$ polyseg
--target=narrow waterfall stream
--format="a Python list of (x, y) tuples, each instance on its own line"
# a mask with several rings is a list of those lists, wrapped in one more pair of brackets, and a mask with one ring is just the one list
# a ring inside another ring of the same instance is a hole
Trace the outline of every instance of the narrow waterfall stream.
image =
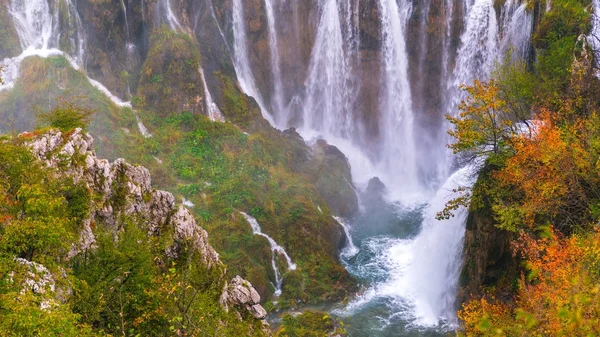
[(283, 247), (277, 244), (274, 239), (267, 235), (263, 233), (259, 223), (255, 218), (247, 214), (248, 213), (240, 212), (251, 226), (254, 235), (262, 236), (267, 239), (270, 245), (272, 253), (272, 268), (274, 273), (275, 279), (275, 291), (274, 295), (277, 297), (281, 295), (282, 291), (282, 286), (283, 282), (282, 275), (279, 269), (277, 261), (280, 255), (283, 256), (287, 264), (287, 270), (296, 270), (297, 266), (292, 261), (290, 257)]

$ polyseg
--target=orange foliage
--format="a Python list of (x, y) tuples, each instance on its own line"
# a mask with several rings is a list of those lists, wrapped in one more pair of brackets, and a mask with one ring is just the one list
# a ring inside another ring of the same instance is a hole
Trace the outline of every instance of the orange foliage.
[(508, 336), (595, 336), (600, 334), (600, 302), (598, 278), (589, 267), (600, 260), (600, 233), (595, 233), (584, 238), (572, 237), (563, 237), (548, 227), (542, 239), (535, 239), (529, 234), (524, 234), (516, 241), (515, 249), (525, 256), (528, 273), (521, 278), (515, 303), (509, 305), (495, 300), (477, 299), (465, 304), (459, 315), (464, 323), (465, 332), (469, 335), (491, 336), (495, 335)]
[(504, 206), (508, 204), (517, 204), (521, 222), (526, 228), (533, 229), (536, 223), (554, 223), (561, 228), (566, 225), (571, 225), (579, 218), (572, 219), (567, 215), (579, 215), (587, 213), (589, 206), (589, 201), (586, 195), (586, 188), (589, 177), (585, 175), (593, 170), (590, 154), (584, 148), (585, 141), (582, 136), (582, 126), (577, 123), (572, 125), (559, 127), (552, 118), (550, 112), (543, 110), (533, 124), (531, 132), (515, 137), (513, 144), (515, 155), (507, 159), (505, 167), (494, 176), (506, 189), (514, 191), (511, 197), (507, 198), (500, 203), (495, 210), (498, 214), (502, 214)]

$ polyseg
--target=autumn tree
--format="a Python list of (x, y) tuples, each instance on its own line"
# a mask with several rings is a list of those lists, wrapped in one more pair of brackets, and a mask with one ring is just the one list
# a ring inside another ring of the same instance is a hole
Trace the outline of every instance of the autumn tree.
[(447, 120), (452, 124), (453, 128), (447, 132), (456, 140), (448, 146), (456, 153), (470, 153), (472, 158), (485, 157), (491, 154), (499, 154), (506, 150), (510, 142), (510, 138), (515, 134), (515, 126), (514, 119), (504, 100), (499, 97), (499, 88), (495, 81), (491, 80), (487, 83), (476, 80), (472, 86), (462, 86), (461, 88), (466, 91), (467, 96), (459, 106), (460, 112), (458, 116), (446, 116)]

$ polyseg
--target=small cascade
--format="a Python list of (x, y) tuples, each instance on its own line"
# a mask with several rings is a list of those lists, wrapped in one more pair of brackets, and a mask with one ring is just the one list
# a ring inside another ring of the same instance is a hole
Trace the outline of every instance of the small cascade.
[(157, 10), (159, 17), (159, 23), (166, 23), (170, 29), (175, 30), (183, 30), (183, 28), (174, 12), (173, 12), (170, 0), (159, 0), (157, 4)]
[(11, 16), (15, 25), (20, 41), (22, 50), (35, 49), (46, 50), (57, 46), (58, 42), (57, 27), (57, 21), (51, 12), (49, 4), (47, 0), (13, 0), (8, 7)]
[(342, 218), (335, 216), (333, 216), (333, 217), (343, 229), (345, 234), (347, 243), (345, 248), (344, 249), (341, 254), (342, 257), (346, 258), (350, 258), (358, 254), (359, 250), (354, 243), (350, 232), (350, 228), (348, 224)]
[(257, 220), (253, 217), (243, 212), (240, 212), (251, 226), (254, 235), (258, 235), (263, 237), (267, 239), (271, 247), (272, 253), (272, 267), (275, 275), (276, 287), (275, 296), (281, 296), (283, 281), (282, 276), (277, 266), (276, 257), (283, 254), (288, 266), (288, 271), (292, 270), (296, 270), (297, 266), (293, 263), (291, 259), (283, 247), (279, 246), (271, 237), (261, 232), (261, 228)]
[(213, 121), (225, 122), (225, 119), (218, 106), (213, 100), (207, 84), (203, 69), (199, 67), (199, 70), (204, 87), (204, 91), (207, 110), (208, 117)]
[(125, 0), (121, 0), (121, 3), (123, 11), (125, 24), (126, 32), (126, 39), (128, 43), (131, 39), (130, 34), (129, 19), (128, 21), (127, 7), (125, 3)]
[(273, 125), (275, 124), (273, 119), (266, 107), (263, 99), (257, 87), (249, 60), (247, 41), (248, 41), (246, 31), (244, 10), (242, 0), (233, 0), (233, 26), (234, 48), (234, 65), (236, 72), (238, 81), (242, 90), (248, 95), (254, 98), (260, 107), (263, 117)]

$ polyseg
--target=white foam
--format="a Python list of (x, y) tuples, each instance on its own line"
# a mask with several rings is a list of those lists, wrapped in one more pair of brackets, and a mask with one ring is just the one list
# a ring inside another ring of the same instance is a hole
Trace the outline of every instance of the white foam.
[(345, 248), (344, 249), (341, 254), (343, 258), (349, 258), (354, 256), (358, 254), (359, 250), (354, 243), (350, 232), (350, 228), (346, 221), (340, 217), (334, 216), (333, 217), (336, 221), (343, 229), (345, 234), (347, 243)]
[(267, 239), (270, 245), (272, 252), (272, 267), (275, 275), (276, 281), (276, 287), (275, 296), (280, 296), (282, 291), (282, 287), (283, 281), (281, 274), (277, 266), (276, 259), (277, 255), (283, 255), (286, 261), (288, 266), (288, 270), (296, 270), (297, 268), (296, 264), (292, 262), (291, 258), (289, 256), (283, 247), (279, 246), (271, 237), (263, 233), (262, 232), (260, 225), (257, 220), (253, 217), (244, 212), (240, 212), (251, 226), (253, 234), (261, 236)]

